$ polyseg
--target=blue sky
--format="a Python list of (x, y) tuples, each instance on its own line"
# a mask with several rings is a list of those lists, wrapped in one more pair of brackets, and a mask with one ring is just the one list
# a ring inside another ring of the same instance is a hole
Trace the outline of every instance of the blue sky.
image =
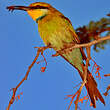
[[(32, 47), (38, 46), (42, 46), (44, 45), (38, 33), (37, 24), (28, 16), (26, 12), (18, 11), (11, 13), (6, 10), (6, 6), (15, 5), (28, 5), (31, 3), (38, 2), (35, 0), (7, 0), (0, 0), (0, 51), (1, 49), (0, 56), (0, 74), (1, 72), (0, 83), (1, 90), (0, 93), (0, 110), (5, 110), (8, 104), (9, 98), (10, 100), (11, 94), (10, 89), (16, 86), (23, 77), (28, 68), (35, 56), (36, 50)], [(63, 100), (66, 95), (75, 93), (76, 89), (73, 90), (73, 87), (81, 82), (81, 80), (76, 70), (69, 64), (65, 60), (60, 57), (52, 58), (51, 55), (56, 52), (48, 50), (44, 53), (48, 63), (47, 70), (43, 73), (40, 72), (40, 69), (43, 63), (39, 64), (40, 65), (35, 64), (30, 73), (27, 81), (25, 81), (23, 85), (18, 89), (17, 95), (23, 92), (23, 96), (22, 94), (19, 101), (15, 101), (10, 110), (66, 110), (69, 104), (69, 100)], [(88, 24), (90, 20), (98, 20), (106, 15), (110, 10), (110, 0), (90, 0), (92, 1), (86, 0), (48, 0), (42, 0), (40, 1), (49, 3), (60, 11), (71, 20), (72, 23), (75, 29), (76, 28), (85, 24)], [(102, 75), (110, 72), (109, 68), (110, 56), (110, 45), (106, 45), (106, 50), (102, 50), (98, 53), (92, 51), (92, 55), (95, 61), (103, 68), (100, 72)], [(110, 82), (110, 78), (102, 78), (98, 83), (98, 88), (100, 89), (101, 93), (105, 92), (106, 87)], [(104, 97), (106, 102), (105, 108), (100, 102), (97, 102), (97, 110), (105, 110), (103, 109), (110, 110), (110, 97)], [(88, 105), (90, 103), (84, 103), (80, 105), (81, 110), (89, 109), (87, 110), (93, 110), (93, 108)], [(85, 89), (83, 92), (82, 90), (82, 95), (86, 95)], [(74, 110), (74, 106), (73, 104), (70, 110)], [(40, 57), (39, 60), (43, 58)]]

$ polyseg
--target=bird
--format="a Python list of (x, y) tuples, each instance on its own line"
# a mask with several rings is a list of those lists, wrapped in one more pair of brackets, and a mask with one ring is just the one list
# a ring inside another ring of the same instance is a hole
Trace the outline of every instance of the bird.
[[(50, 4), (42, 2), (36, 2), (34, 3), (33, 3), (28, 6), (8, 6), (7, 8), (9, 11), (18, 10), (26, 11), (30, 16), (38, 25), (38, 29), (40, 36), (41, 37), (43, 41), (46, 46), (51, 45), (52, 48), (57, 52), (61, 50), (65, 50), (67, 48), (72, 44), (80, 44), (80, 42), (79, 38), (76, 33), (74, 29), (70, 20), (62, 14), (62, 13), (52, 6)], [(68, 51), (63, 52), (58, 54), (63, 58), (75, 68), (76, 68), (79, 74), (83, 81), (84, 79), (84, 69), (85, 63), (84, 65), (84, 60), (86, 60), (86, 56), (82, 48), (75, 48)], [(99, 100), (105, 105), (105, 102), (102, 96), (97, 87), (97, 84), (95, 80), (89, 71), (88, 69), (87, 71), (87, 77), (86, 79), (87, 81), (85, 85), (86, 88), (91, 101), (93, 107), (96, 108), (96, 100), (100, 99)]]

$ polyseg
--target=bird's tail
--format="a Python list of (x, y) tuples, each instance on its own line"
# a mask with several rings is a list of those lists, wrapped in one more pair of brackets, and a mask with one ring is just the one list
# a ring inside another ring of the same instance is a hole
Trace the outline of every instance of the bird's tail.
[[(89, 95), (91, 102), (94, 108), (96, 108), (96, 100), (98, 100), (98, 99), (105, 105), (105, 102), (100, 92), (99, 91), (97, 87), (97, 84), (91, 73), (88, 71), (88, 74), (87, 74), (87, 83), (85, 84), (88, 94)], [(81, 74), (80, 74), (81, 75)], [(82, 76), (81, 77), (82, 77)], [(83, 79), (83, 78), (82, 79)]]
[[(85, 75), (83, 71), (84, 71), (84, 63), (83, 63), (81, 51), (79, 49), (75, 49), (71, 51), (71, 52), (63, 54), (64, 55), (61, 54), (62, 57), (74, 67), (77, 69), (83, 81), (84, 81), (84, 75)], [(105, 102), (97, 87), (97, 84), (91, 73), (90, 73), (88, 69), (87, 73), (88, 71), (87, 77), (87, 81), (85, 85), (89, 96), (91, 100), (91, 104), (92, 103), (94, 108), (96, 108), (96, 100), (100, 99), (99, 100), (105, 105)]]

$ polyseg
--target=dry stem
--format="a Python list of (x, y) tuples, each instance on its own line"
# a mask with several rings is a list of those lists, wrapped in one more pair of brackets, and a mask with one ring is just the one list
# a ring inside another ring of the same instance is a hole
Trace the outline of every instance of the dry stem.
[(110, 76), (110, 73), (106, 74), (103, 75), (106, 77)]
[(70, 44), (71, 45), (67, 48), (63, 49), (56, 52), (57, 53), (52, 56), (57, 56), (61, 54), (65, 53), (65, 51), (68, 51), (72, 49), (86, 47), (90, 47), (95, 44), (99, 43), (106, 40), (110, 40), (110, 36), (104, 36), (106, 37), (102, 37), (98, 39), (88, 43), (80, 44), (72, 44), (74, 45)]
[(109, 93), (108, 93), (110, 89), (110, 83), (107, 88), (105, 89), (107, 89), (105, 93), (103, 94), (106, 96), (108, 96)]
[(84, 78), (83, 82), (80, 87), (78, 91), (78, 94), (76, 99), (74, 103), (75, 103), (75, 110), (77, 110), (78, 106), (78, 104), (81, 92), (87, 81), (87, 73), (89, 62), (90, 58), (91, 60), (90, 51), (90, 47), (88, 47), (90, 46), (86, 47), (87, 55), (86, 64), (84, 68)]
[[(55, 53), (57, 54), (53, 55), (53, 56), (57, 56), (64, 53), (66, 51), (71, 50), (69, 49), (79, 48), (86, 47), (88, 58), (87, 56), (86, 65), (84, 70), (84, 74), (85, 74), (83, 82), (81, 86), (78, 91), (79, 93), (77, 96), (77, 98), (75, 102), (75, 110), (77, 110), (78, 101), (80, 96), (80, 94), (84, 85), (86, 84), (87, 70), (90, 58), (90, 47), (95, 44), (96, 44), (105, 40), (110, 40), (110, 36), (105, 36), (107, 37), (103, 37), (93, 41), (89, 43), (83, 44), (75, 44), (74, 46), (74, 44), (65, 49), (63, 50), (65, 51), (61, 50)], [(35, 63), (38, 58), (40, 53), (43, 54), (43, 51), (47, 49), (48, 48), (53, 48), (48, 46), (46, 47), (36, 47), (34, 48), (38, 48), (37, 54), (32, 63), (28, 68), (28, 69), (25, 76), (15, 88), (13, 88), (13, 94), (10, 100), (8, 105), (7, 110), (9, 110), (11, 105), (12, 105), (15, 100), (15, 95), (17, 90), (26, 79), (27, 81), (27, 78), (31, 69)]]
[(14, 103), (15, 99), (16, 92), (17, 90), (26, 79), (27, 81), (27, 78), (31, 69), (34, 65), (36, 62), (36, 61), (38, 58), (41, 52), (42, 55), (44, 53), (42, 52), (48, 48), (50, 47), (47, 46), (45, 47), (36, 47), (34, 48), (38, 48), (37, 53), (33, 61), (30, 66), (29, 66), (27, 71), (24, 77), (18, 84), (14, 89), (13, 87), (13, 94), (9, 102), (8, 106), (6, 110), (9, 110), (11, 105)]

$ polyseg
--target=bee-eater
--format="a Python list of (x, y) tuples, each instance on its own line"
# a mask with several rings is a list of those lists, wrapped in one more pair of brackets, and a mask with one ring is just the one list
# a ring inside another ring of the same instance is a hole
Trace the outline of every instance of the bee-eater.
[[(67, 48), (70, 43), (75, 44), (80, 43), (80, 41), (74, 30), (72, 25), (69, 19), (66, 17), (60, 12), (49, 4), (47, 3), (39, 2), (35, 2), (37, 3), (33, 3), (28, 6), (10, 6), (6, 8), (12, 11), (15, 10), (22, 10), (27, 12), (32, 18), (37, 24), (38, 22), (38, 29), (39, 33), (45, 44), (46, 46), (51, 45), (55, 51), (58, 51)], [(76, 48), (70, 51), (60, 54), (61, 58), (62, 57), (74, 67), (77, 69), (82, 79), (83, 81), (84, 79), (84, 72), (83, 67), (84, 69), (84, 64), (83, 60), (87, 58), (86, 57), (82, 49)], [(100, 100), (105, 106), (105, 102), (102, 96), (97, 88), (97, 84), (95, 80), (88, 70), (87, 78), (87, 82), (85, 85), (86, 88), (89, 95), (94, 108), (96, 108), (96, 100), (100, 99)]]

